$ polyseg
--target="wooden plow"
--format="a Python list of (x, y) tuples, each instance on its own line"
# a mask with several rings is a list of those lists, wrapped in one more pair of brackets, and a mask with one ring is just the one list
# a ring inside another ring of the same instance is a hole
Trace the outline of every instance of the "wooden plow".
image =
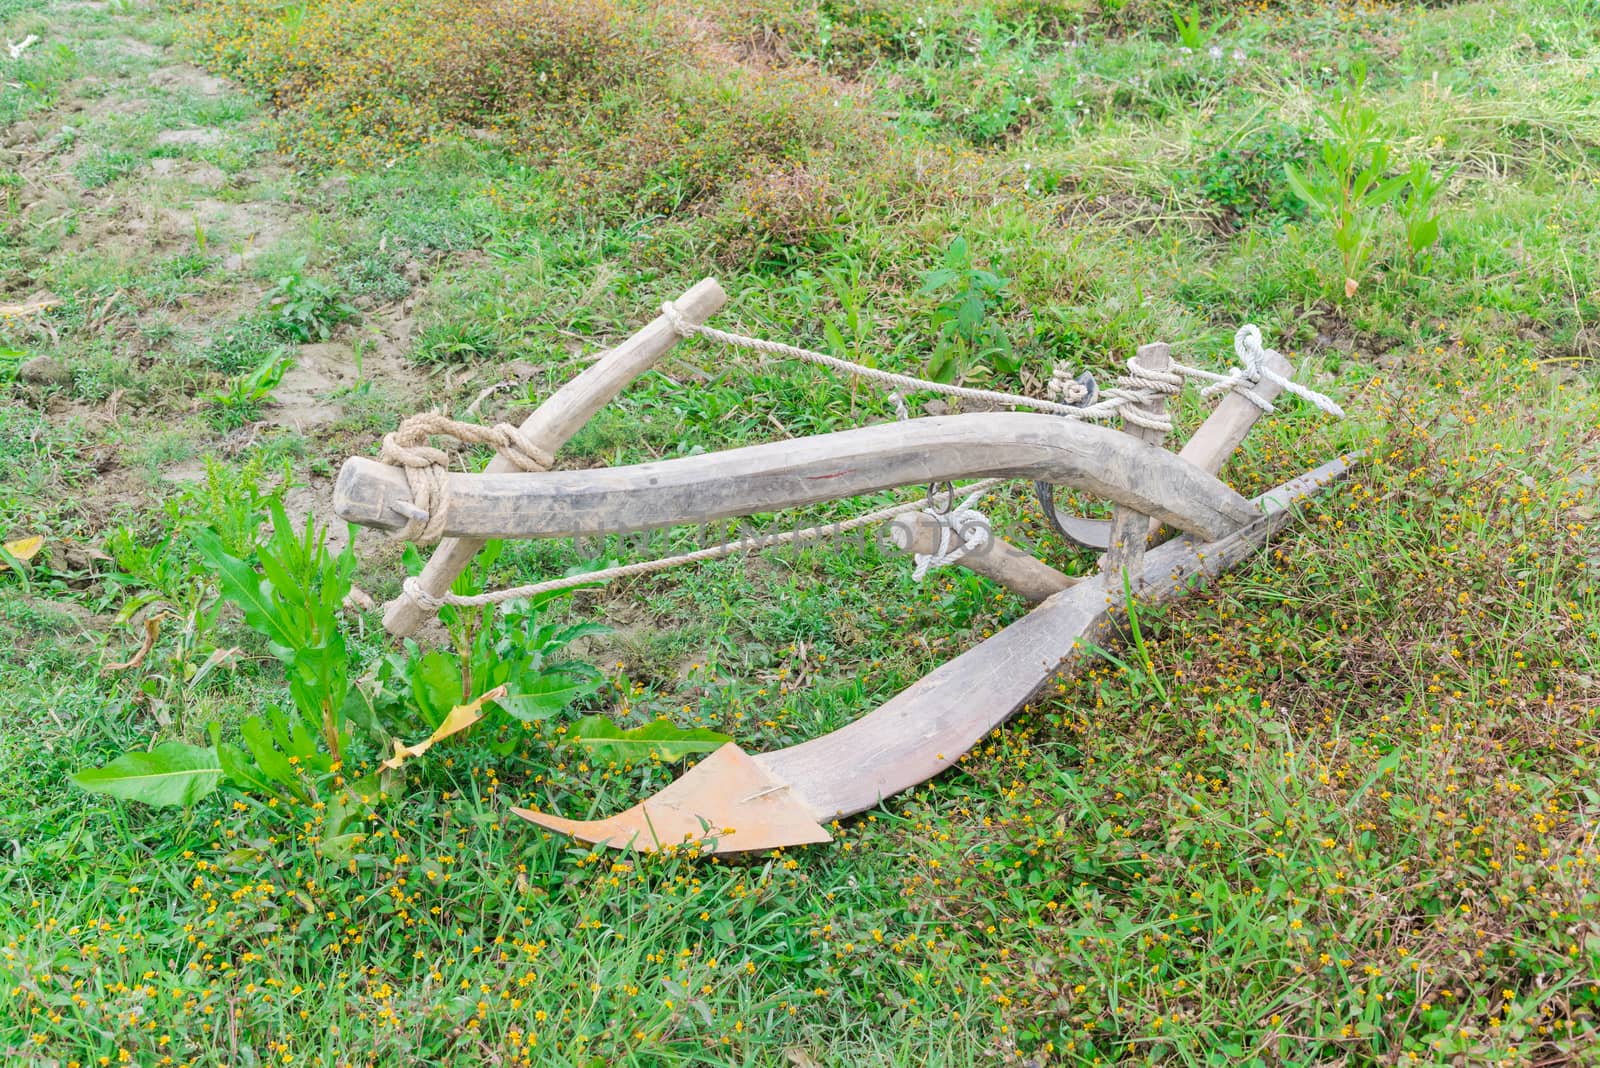
[[(1116, 617), (1130, 599), (1147, 604), (1176, 596), (1254, 554), (1295, 515), (1296, 506), (1345, 474), (1355, 457), (1339, 457), (1249, 500), (1216, 476), (1272, 401), (1286, 389), (1337, 415), (1333, 402), (1288, 381), (1293, 368), (1246, 327), (1238, 335), (1243, 367), (1222, 375), (1177, 364), (1164, 344), (1142, 346), (1118, 385), (1101, 396), (1091, 379), (1056, 378), (1053, 401), (936, 385), (846, 363), (818, 353), (714, 330), (703, 324), (726, 300), (720, 286), (708, 278), (546, 400), (520, 427), (462, 424), (437, 416), (416, 416), (386, 440), (379, 460), (351, 458), (340, 471), (333, 507), (343, 519), (416, 540), (443, 539), (422, 572), (386, 610), (384, 625), (394, 635), (411, 635), (440, 605), (489, 603), (834, 532), (862, 522), (889, 522), (891, 543), (916, 557), (918, 568), (955, 564), (987, 576), (1037, 604), (1027, 615), (943, 665), (878, 708), (830, 734), (774, 752), (752, 753), (728, 743), (657, 794), (610, 818), (584, 822), (522, 809), (518, 816), (590, 843), (649, 851), (687, 846), (723, 853), (827, 842), (829, 822), (867, 809), (944, 771), (1088, 650), (1115, 637)], [(1039, 408), (1046, 414), (997, 411), (914, 419), (677, 459), (595, 470), (552, 471), (553, 455), (590, 417), (660, 359), (680, 338), (695, 335), (878, 379), (897, 390), (936, 389), (973, 400)], [(851, 523), (732, 543), (680, 557), (469, 597), (447, 591), (485, 539), (566, 537), (639, 531), (758, 514), (901, 487), (927, 485), (927, 500), (878, 511)], [(1033, 479), (1047, 511), (1068, 538), (1104, 551), (1097, 573), (1071, 577), (999, 539), (968, 503), (956, 506), (954, 481), (976, 478), (979, 493), (1000, 479)], [(1164, 449), (1166, 401), (1187, 378), (1205, 379), (1221, 403), (1180, 451)], [(424, 442), (434, 432), (494, 445), (501, 453), (482, 474), (449, 473), (442, 453)], [(1107, 522), (1055, 515), (1053, 489), (1059, 485), (1101, 496), (1114, 505)], [(933, 505), (936, 485), (947, 485), (942, 507)], [(1126, 431), (1091, 424), (1119, 418)]]

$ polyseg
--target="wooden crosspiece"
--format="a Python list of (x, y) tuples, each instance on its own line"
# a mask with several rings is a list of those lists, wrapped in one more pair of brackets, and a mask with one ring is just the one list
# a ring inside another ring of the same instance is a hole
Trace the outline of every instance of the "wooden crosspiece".
[[(681, 338), (665, 315), (661, 315), (603, 356), (538, 407), (518, 428), (527, 440), (554, 455), (599, 410), (657, 362)], [(484, 544), (486, 537), (451, 537), (439, 543), (418, 579), (421, 588), (434, 597), (444, 594)], [(714, 279), (704, 279), (675, 302), (678, 313), (691, 322), (703, 322), (726, 303), (726, 294)], [(404, 595), (385, 606), (384, 627), (395, 637), (414, 634), (432, 614), (414, 598)], [(487, 467), (490, 473), (516, 470), (515, 464), (499, 456)]]

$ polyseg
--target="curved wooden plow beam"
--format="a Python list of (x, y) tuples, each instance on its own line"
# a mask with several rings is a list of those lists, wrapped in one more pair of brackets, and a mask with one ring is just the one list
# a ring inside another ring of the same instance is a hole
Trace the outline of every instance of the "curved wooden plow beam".
[[(658, 794), (609, 819), (578, 821), (518, 808), (515, 813), (541, 826), (589, 842), (648, 851), (689, 843), (721, 854), (829, 841), (826, 822), (857, 813), (940, 773), (1018, 710), (1085, 651), (1086, 643), (1105, 643), (1115, 635), (1114, 611), (1125, 603), (1121, 589), (1096, 580), (1059, 592), (1004, 630), (942, 666), (866, 716), (822, 737), (770, 753), (748, 754), (734, 744), (725, 745)], [(1263, 547), (1293, 516), (1295, 506), (1348, 472), (1354, 456), (1331, 461), (1256, 498), (1251, 522), (1209, 542), (1185, 536), (1149, 550), (1143, 559), (1142, 581), (1134, 584), (1139, 603), (1160, 601), (1186, 591), (1195, 580), (1220, 574)]]
[[(910, 485), (995, 476), (1042, 479), (1094, 493), (1202, 538), (1217, 538), (1259, 517), (1254, 506), (1211, 474), (1169, 452), (1117, 431), (1046, 414), (976, 413), (892, 423), (666, 461), (611, 468), (531, 473), (450, 474), (446, 536), (472, 539), (582, 536), (636, 531), (768, 512)], [(407, 520), (394, 506), (412, 503), (403, 471), (369, 459), (353, 458), (342, 467), (334, 492), (334, 512), (348, 521), (390, 530), (402, 528)]]

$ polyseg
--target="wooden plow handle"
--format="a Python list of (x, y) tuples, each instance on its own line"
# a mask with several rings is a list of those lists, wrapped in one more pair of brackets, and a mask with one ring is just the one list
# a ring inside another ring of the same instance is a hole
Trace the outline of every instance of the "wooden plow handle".
[[(681, 338), (665, 315), (660, 315), (607, 353), (541, 404), (519, 427), (531, 444), (550, 453), (556, 453), (592, 416), (650, 368)], [(422, 588), (431, 597), (443, 596), (484, 544), (484, 537), (468, 535), (441, 540), (418, 579)], [(679, 314), (692, 323), (703, 323), (726, 303), (726, 294), (716, 280), (707, 277), (673, 302)], [(389, 633), (398, 637), (413, 635), (433, 613), (405, 593), (386, 606), (383, 624)], [(485, 469), (492, 474), (517, 470), (514, 464), (498, 456)]]

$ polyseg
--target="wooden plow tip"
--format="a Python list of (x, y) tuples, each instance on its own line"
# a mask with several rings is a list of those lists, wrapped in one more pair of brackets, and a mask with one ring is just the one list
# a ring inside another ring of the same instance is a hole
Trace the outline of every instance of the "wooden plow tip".
[(674, 848), (692, 852), (736, 853), (829, 842), (832, 835), (815, 821), (787, 784), (777, 781), (736, 744), (725, 744), (663, 790), (629, 809), (609, 818), (590, 821), (572, 820), (515, 807), (513, 813), (542, 827), (586, 842), (622, 849), (630, 848), (652, 853)]
[[(821, 822), (854, 815), (939, 774), (1030, 701), (1093, 642), (1109, 641), (1116, 628), (1111, 614), (1125, 603), (1099, 583), (1080, 583), (1050, 597), (1020, 619), (935, 670), (871, 712), (831, 733), (774, 752), (750, 754), (730, 742), (658, 793), (608, 820), (578, 821), (516, 808), (516, 814), (545, 828), (606, 847), (654, 852), (669, 846), (726, 854), (831, 841)], [(1221, 573), (1260, 549), (1294, 515), (1294, 507), (1344, 475), (1361, 454), (1355, 452), (1325, 463), (1259, 495), (1252, 503), (1262, 509), (1256, 521), (1213, 542), (1182, 537), (1149, 551), (1136, 589), (1141, 600), (1158, 601), (1186, 592), (1192, 580)]]

